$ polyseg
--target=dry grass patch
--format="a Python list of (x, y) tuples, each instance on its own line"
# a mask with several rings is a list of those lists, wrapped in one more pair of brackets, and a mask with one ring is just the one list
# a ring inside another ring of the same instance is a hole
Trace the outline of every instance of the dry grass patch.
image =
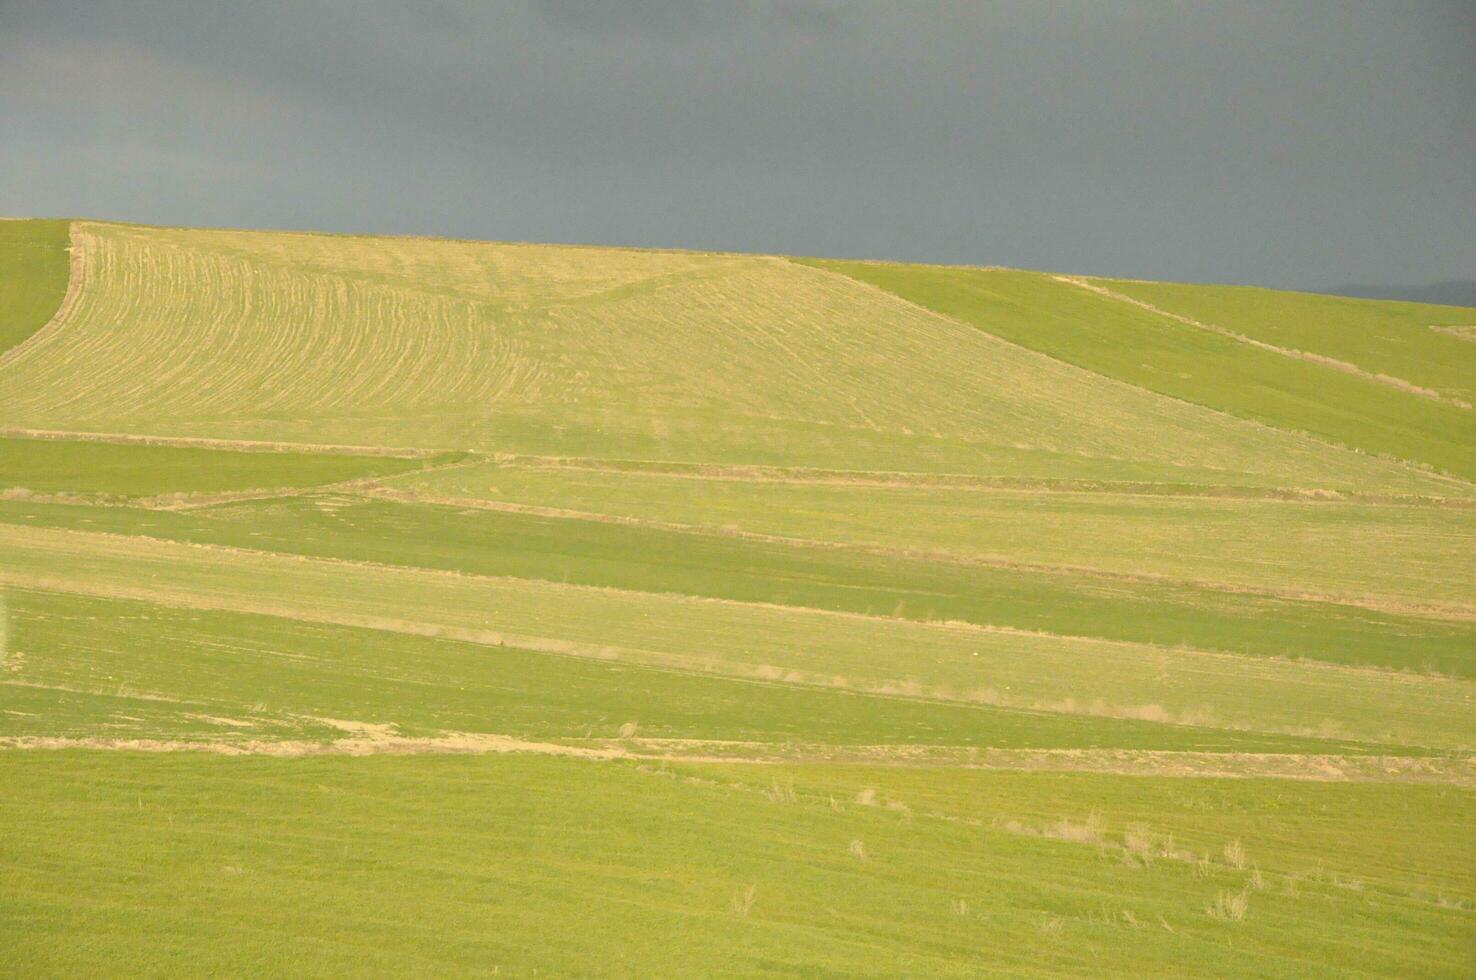
[(1249, 909), (1249, 901), (1247, 893), (1220, 891), (1213, 902), (1206, 907), (1206, 914), (1213, 918), (1231, 922), (1241, 922), (1245, 920)]
[(757, 890), (757, 884), (750, 884), (740, 893), (732, 897), (731, 906), (734, 913), (740, 917), (745, 918), (749, 917), (756, 898)]

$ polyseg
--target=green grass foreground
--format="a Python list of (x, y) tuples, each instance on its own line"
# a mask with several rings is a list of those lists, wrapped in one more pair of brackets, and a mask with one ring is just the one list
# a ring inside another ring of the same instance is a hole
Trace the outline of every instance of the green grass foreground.
[[(738, 772), (521, 757), (256, 760), (72, 753), (0, 754), (0, 864), (8, 887), (0, 912), (8, 968), (21, 975), (117, 974), (147, 963), (154, 974), (689, 975), (1049, 975), (1063, 973), (1337, 976), (1368, 972), (1456, 976), (1465, 969), (1471, 938), (1469, 875), (1455, 880), (1422, 867), (1399, 814), (1416, 806), (1451, 832), (1472, 813), (1470, 796), (1382, 788), (1378, 794), (1312, 785), (1285, 792), (1255, 784), (1174, 782), (1164, 818), (1203, 802), (1199, 831), (1253, 827), (1257, 837), (1215, 840), (1211, 856), (1134, 858), (1107, 817), (1080, 824), (1102, 801), (1095, 779), (1054, 777), (1049, 781), (1057, 837), (890, 807), (773, 783), (756, 785)], [(1376, 882), (1317, 864), (1335, 849), (1308, 841), (1279, 851), (1279, 864), (1259, 866), (1258, 837), (1295, 836), (1306, 815), (1354, 807), (1368, 815), (1359, 828)], [(1039, 813), (1039, 787), (1025, 783), (1019, 811)], [(995, 807), (1014, 792), (1003, 780), (992, 788)], [(851, 786), (875, 775), (850, 772)]]

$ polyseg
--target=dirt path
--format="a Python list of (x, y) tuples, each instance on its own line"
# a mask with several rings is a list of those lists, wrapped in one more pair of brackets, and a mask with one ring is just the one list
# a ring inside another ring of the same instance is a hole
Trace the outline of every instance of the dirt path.
[(1142, 750), (998, 749), (939, 746), (840, 746), (673, 739), (580, 739), (545, 743), (489, 733), (452, 732), (437, 736), (412, 737), (395, 734), (391, 726), (354, 725), (351, 737), (334, 740), (229, 740), (22, 736), (0, 737), (0, 751), (79, 750), (165, 753), (192, 752), (217, 755), (285, 758), (425, 754), (535, 754), (603, 761), (623, 759), (695, 764), (782, 764), (946, 768), (1188, 778), (1266, 778), (1327, 782), (1387, 782), (1444, 784), (1476, 789), (1476, 758), (1379, 757), (1152, 751)]

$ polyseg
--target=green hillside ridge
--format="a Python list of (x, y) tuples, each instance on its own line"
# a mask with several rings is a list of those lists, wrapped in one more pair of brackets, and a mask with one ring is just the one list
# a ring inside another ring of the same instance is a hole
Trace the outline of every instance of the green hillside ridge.
[[(1206, 838), (1223, 827), (1208, 860), (1121, 861), (1098, 846), (933, 818), (822, 795), (775, 800), (765, 793), (782, 773), (636, 766), (538, 758), (215, 759), (191, 755), (126, 757), (72, 752), (0, 754), (0, 824), (15, 831), (0, 838), (7, 874), (6, 922), (10, 961), (25, 973), (88, 973), (101, 964), (150, 963), (165, 972), (284, 972), (321, 976), (351, 973), (751, 976), (782, 974), (977, 976), (981, 969), (1027, 976), (1173, 973), (1189, 962), (1201, 973), (1287, 977), (1461, 973), (1469, 940), (1468, 882), (1434, 891), (1404, 821), (1417, 812), (1437, 859), (1463, 840), (1467, 798), (1438, 800), (1422, 787), (1299, 786), (1284, 795), (1257, 783), (1174, 781), (1174, 798), (1231, 796), (1213, 810), (1187, 811)], [(1331, 872), (1298, 813), (1365, 813), (1361, 830), (1394, 890), (1370, 890), (1360, 875)], [(1265, 835), (1302, 842), (1256, 873), (1224, 864), (1225, 830), (1249, 825)], [(1048, 827), (1064, 819), (1080, 827), (1100, 800), (1099, 781), (1056, 780)], [(1206, 915), (1220, 895), (1248, 895), (1243, 922)], [(765, 790), (730, 785), (757, 776)]]
[(1463, 338), (1459, 328), (1476, 326), (1476, 308), (1393, 301), (1369, 301), (1248, 287), (1226, 286), (1222, 287), (1118, 280), (1096, 280), (1116, 291), (1166, 309), (1286, 348), (1319, 354), (1350, 362), (1368, 372), (1389, 376), (1469, 402), (1476, 402), (1476, 381), (1468, 371), (1472, 338)]

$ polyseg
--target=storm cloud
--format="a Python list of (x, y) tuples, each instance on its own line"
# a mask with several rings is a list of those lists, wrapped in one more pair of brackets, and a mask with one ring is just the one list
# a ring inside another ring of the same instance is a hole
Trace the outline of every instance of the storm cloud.
[(155, 223), (428, 234), (491, 239), (614, 243), (1008, 265), (1129, 276), (1306, 287), (1354, 281), (1421, 283), (1476, 275), (1476, 6), (1466, 2), (1078, 3), (914, 3), (813, 0), (519, 0), (515, 2), (87, 2), (0, 0), (0, 213), (114, 218)]

